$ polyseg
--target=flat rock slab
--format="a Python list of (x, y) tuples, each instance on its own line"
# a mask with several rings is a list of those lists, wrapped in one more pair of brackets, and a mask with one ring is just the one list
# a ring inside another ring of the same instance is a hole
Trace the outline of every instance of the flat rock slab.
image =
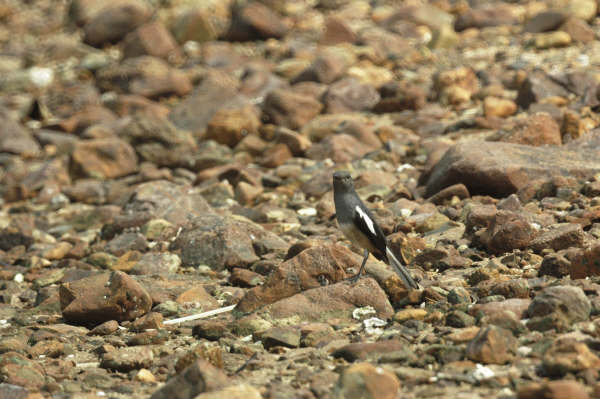
[(588, 134), (585, 138), (560, 147), (536, 147), (509, 143), (474, 141), (457, 144), (449, 149), (433, 169), (426, 186), (426, 196), (431, 196), (448, 186), (463, 183), (472, 195), (489, 195), (499, 197), (504, 197), (539, 183), (559, 177), (586, 179), (600, 172), (600, 160), (594, 147), (600, 142), (600, 135), (596, 132)]
[(303, 322), (310, 321), (324, 322), (333, 318), (351, 319), (353, 310), (359, 307), (372, 306), (376, 312), (376, 317), (383, 319), (389, 319), (393, 316), (394, 311), (385, 293), (373, 278), (362, 278), (356, 283), (344, 282), (308, 290), (281, 300), (263, 308), (260, 313), (263, 318), (276, 320), (296, 318)]

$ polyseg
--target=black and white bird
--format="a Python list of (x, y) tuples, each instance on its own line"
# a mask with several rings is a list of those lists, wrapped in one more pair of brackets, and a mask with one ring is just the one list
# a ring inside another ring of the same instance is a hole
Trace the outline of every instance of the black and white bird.
[(333, 174), (334, 199), (337, 221), (344, 235), (354, 244), (364, 249), (364, 257), (359, 272), (351, 280), (356, 281), (360, 278), (370, 252), (378, 259), (389, 264), (399, 276), (408, 289), (419, 289), (419, 285), (414, 280), (408, 271), (396, 257), (389, 247), (385, 236), (372, 215), (356, 193), (352, 178), (347, 171), (338, 171)]

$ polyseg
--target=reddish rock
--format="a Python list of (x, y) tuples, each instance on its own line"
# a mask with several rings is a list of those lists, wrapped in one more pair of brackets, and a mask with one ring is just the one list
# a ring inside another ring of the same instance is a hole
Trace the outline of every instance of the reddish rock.
[(552, 286), (545, 289), (536, 295), (528, 309), (528, 314), (531, 318), (551, 315), (553, 314), (562, 319), (565, 327), (577, 322), (589, 320), (591, 309), (591, 303), (581, 288), (570, 286)]
[(490, 326), (482, 328), (472, 341), (469, 342), (466, 349), (466, 356), (471, 360), (485, 364), (504, 364), (512, 360), (516, 351), (518, 342), (510, 330), (495, 326)]
[(575, 256), (570, 259), (571, 264), (570, 271), (570, 275), (572, 279), (582, 279), (587, 277), (600, 275), (600, 244), (595, 243), (592, 245), (584, 249), (578, 250)]
[(357, 37), (350, 25), (345, 20), (334, 15), (329, 15), (325, 21), (325, 28), (320, 40), (320, 43), (324, 45), (336, 45), (342, 43), (353, 43), (356, 41)]
[(293, 79), (293, 83), (308, 81), (317, 82), (325, 84), (330, 84), (332, 83), (343, 75), (350, 65), (349, 61), (344, 53), (341, 52), (334, 47), (332, 47), (320, 52), (310, 66)]
[(352, 161), (362, 157), (371, 150), (354, 137), (347, 134), (338, 134), (329, 136), (319, 143), (312, 145), (306, 152), (306, 156), (311, 159), (320, 160), (324, 160), (328, 158), (332, 159), (336, 163), (343, 163)]
[(436, 75), (434, 79), (434, 90), (436, 94), (442, 102), (453, 103), (458, 102), (459, 98), (452, 93), (455, 88), (465, 92), (466, 100), (469, 100), (471, 96), (479, 90), (479, 81), (472, 68), (465, 67), (461, 67), (455, 69), (441, 72)]
[(274, 144), (258, 162), (263, 166), (269, 168), (275, 168), (283, 164), (293, 156), (290, 150), (287, 145), (283, 144)]
[(349, 362), (353, 362), (359, 360), (376, 362), (382, 356), (396, 352), (406, 352), (407, 348), (405, 343), (396, 339), (391, 339), (374, 342), (363, 342), (348, 344), (334, 351), (331, 355), (337, 358), (342, 358)]
[(126, 142), (117, 138), (109, 138), (107, 139), (87, 140), (78, 142), (75, 146), (72, 156), (73, 166), (76, 172), (82, 175), (97, 178), (113, 178), (120, 177), (135, 172), (137, 168), (137, 157), (132, 147)]
[(257, 312), (258, 316), (270, 319), (283, 319), (298, 318), (303, 321), (314, 322), (326, 322), (332, 319), (338, 319), (355, 322), (351, 313), (358, 307), (372, 306), (375, 311), (375, 316), (382, 319), (389, 319), (393, 316), (394, 312), (385, 292), (381, 288), (376, 281), (371, 278), (364, 278), (353, 284), (342, 282), (305, 290), (292, 296), (285, 298), (266, 306)]
[(536, 232), (527, 218), (520, 214), (509, 211), (500, 210), (496, 214), (489, 227), (481, 235), (481, 240), (491, 252), (496, 253), (508, 252), (514, 249), (526, 248), (535, 236)]
[(591, 42), (595, 40), (595, 33), (594, 31), (587, 22), (581, 19), (573, 17), (568, 17), (560, 27), (560, 30), (566, 32), (574, 41), (583, 43), (587, 43)]
[(119, 64), (111, 64), (101, 69), (97, 73), (97, 85), (104, 90), (112, 90), (121, 93), (126, 93), (138, 95), (153, 99), (164, 96), (175, 95), (182, 96), (192, 92), (192, 84), (189, 78), (183, 71), (173, 68), (162, 59), (155, 57), (145, 55), (132, 58), (128, 58)]
[(59, 291), (60, 295), (60, 304), (63, 317), (70, 322), (82, 324), (95, 325), (110, 320), (122, 321), (127, 320), (132, 320), (148, 312), (152, 304), (149, 294), (134, 280), (123, 272), (114, 272), (110, 273), (104, 273), (67, 283), (62, 284)]
[(176, 375), (171, 378), (158, 390), (152, 394), (151, 399), (182, 399), (195, 398), (199, 393), (214, 391), (230, 384), (228, 377), (221, 371), (205, 360), (199, 359)]
[(8, 351), (0, 355), (0, 377), (4, 383), (0, 385), (9, 385), (19, 386), (38, 391), (45, 383), (45, 373), (42, 366), (22, 355), (15, 352)]
[(518, 119), (512, 127), (507, 130), (501, 130), (498, 134), (491, 137), (491, 141), (500, 141), (519, 144), (538, 146), (547, 145), (561, 145), (562, 143), (560, 128), (557, 122), (548, 113), (540, 112), (527, 117)]
[(230, 40), (238, 41), (261, 40), (272, 38), (281, 38), (287, 33), (287, 27), (283, 22), (282, 17), (263, 4), (257, 1), (251, 1), (246, 4), (239, 6), (234, 6), (232, 14), (232, 20), (229, 31), (225, 36)]
[(253, 287), (261, 285), (264, 281), (264, 277), (259, 274), (249, 270), (240, 268), (234, 268), (229, 279), (230, 283), (235, 286), (247, 288)]
[(369, 363), (357, 363), (346, 368), (342, 373), (334, 388), (333, 397), (337, 399), (366, 398), (389, 399), (394, 399), (398, 397), (400, 390), (400, 382), (394, 373), (383, 368), (375, 366)]
[(110, 6), (103, 9), (94, 16), (84, 25), (84, 42), (93, 46), (98, 47), (108, 44), (120, 41), (125, 35), (150, 18), (151, 14), (149, 9), (142, 3), (136, 0), (125, 0), (114, 3)]
[(206, 133), (206, 138), (215, 140), (219, 143), (234, 147), (247, 135), (256, 135), (260, 126), (260, 122), (257, 110), (252, 106), (248, 104), (239, 108), (231, 108), (221, 109), (216, 112), (207, 124)]
[(571, 247), (581, 247), (584, 243), (584, 232), (580, 224), (568, 224), (554, 226), (549, 226), (554, 228), (544, 231), (530, 242), (529, 247), (535, 251), (539, 252), (546, 248), (550, 248), (557, 251)]
[(238, 304), (238, 309), (245, 312), (249, 312), (263, 306), (293, 295), (307, 289), (319, 287), (324, 283), (338, 282), (346, 277), (345, 270), (350, 267), (356, 267), (360, 265), (360, 258), (345, 247), (338, 245), (326, 245), (328, 246), (313, 247), (305, 250), (282, 264), (270, 275), (264, 285), (250, 289)]
[(500, 3), (498, 4), (491, 5), (484, 4), (476, 8), (470, 8), (465, 12), (460, 14), (455, 21), (454, 28), (458, 33), (470, 28), (476, 28), (480, 29), (493, 26), (512, 25), (516, 25), (519, 21), (518, 15), (515, 14), (513, 8), (507, 4)]
[(559, 380), (557, 381), (551, 381), (540, 383), (532, 383), (519, 387), (517, 395), (517, 399), (537, 399), (541, 398), (548, 399), (590, 399), (584, 385), (574, 380)]
[(600, 369), (600, 358), (591, 351), (585, 343), (581, 342), (566, 341), (568, 342), (560, 342), (556, 343), (545, 352), (543, 357), (542, 366), (543, 371), (548, 375), (552, 377), (562, 377), (569, 373), (575, 374), (585, 370)]
[(166, 59), (180, 57), (181, 53), (174, 39), (169, 31), (159, 22), (153, 21), (138, 27), (136, 30), (128, 34), (123, 43), (123, 52), (124, 58), (137, 57), (137, 56), (148, 55)]
[(526, 79), (524, 81), (520, 86), (518, 90), (518, 96), (516, 101), (519, 106), (526, 109), (530, 107), (531, 104), (540, 102), (544, 99), (551, 97), (560, 97), (567, 98), (569, 93), (564, 87), (564, 86), (558, 83), (544, 72), (540, 70), (535, 70), (527, 75)]
[(422, 108), (426, 105), (427, 99), (427, 94), (423, 88), (403, 82), (392, 81), (383, 85), (379, 90), (381, 97), (380, 102), (374, 107), (373, 111), (378, 113), (395, 112), (399, 112), (405, 110), (417, 110)]
[(509, 143), (469, 142), (458, 144), (450, 148), (432, 170), (426, 185), (426, 195), (431, 196), (443, 188), (458, 183), (464, 183), (472, 195), (483, 194), (504, 197), (529, 187), (536, 181), (547, 181), (554, 177), (567, 176), (579, 179), (589, 178), (600, 171), (600, 165), (597, 161), (597, 154), (591, 150), (592, 144), (600, 141), (600, 135), (588, 134), (581, 139), (560, 147), (535, 147)]
[(323, 107), (321, 103), (309, 96), (298, 94), (286, 89), (277, 89), (270, 92), (265, 99), (263, 107), (263, 111), (272, 123), (293, 129), (299, 129), (321, 112)]
[(380, 100), (380, 95), (374, 87), (365, 83), (361, 83), (358, 79), (350, 77), (338, 81), (330, 85), (323, 99), (327, 113), (339, 113), (361, 111), (367, 111), (373, 108)]
[(309, 139), (293, 130), (288, 129), (284, 127), (278, 127), (275, 132), (275, 142), (284, 144), (288, 147), (294, 157), (303, 156), (308, 148), (312, 145), (311, 141)]
[(485, 315), (491, 316), (498, 311), (509, 311), (515, 314), (520, 319), (527, 317), (527, 310), (531, 303), (530, 299), (513, 298), (498, 302), (490, 302), (483, 304), (474, 304), (469, 310), (469, 314), (474, 316)]

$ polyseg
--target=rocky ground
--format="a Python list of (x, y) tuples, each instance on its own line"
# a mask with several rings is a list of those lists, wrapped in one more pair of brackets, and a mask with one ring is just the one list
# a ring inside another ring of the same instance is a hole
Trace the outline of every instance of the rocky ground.
[[(362, 0), (3, 0), (0, 7), (0, 397), (5, 398), (337, 398), (600, 398), (600, 114), (600, 21), (596, 0), (507, 1), (455, 0), (410, 1)], [(358, 270), (362, 252), (345, 241), (334, 220), (331, 173), (342, 168), (352, 172), (359, 194), (374, 211), (391, 244), (424, 289), (408, 292), (387, 265), (370, 258), (366, 276), (354, 284), (344, 280)], [(204, 319), (173, 324), (169, 320), (235, 304), (235, 310)]]

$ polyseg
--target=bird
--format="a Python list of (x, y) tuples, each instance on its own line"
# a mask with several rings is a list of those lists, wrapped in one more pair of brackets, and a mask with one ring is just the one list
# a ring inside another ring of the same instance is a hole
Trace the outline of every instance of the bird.
[(355, 283), (361, 276), (370, 252), (380, 260), (390, 265), (398, 275), (408, 289), (420, 289), (418, 285), (404, 266), (397, 258), (392, 251), (383, 232), (369, 210), (364, 204), (354, 189), (354, 183), (349, 171), (338, 171), (333, 174), (334, 199), (337, 222), (344, 235), (354, 244), (364, 249), (364, 258), (358, 273), (349, 279)]

